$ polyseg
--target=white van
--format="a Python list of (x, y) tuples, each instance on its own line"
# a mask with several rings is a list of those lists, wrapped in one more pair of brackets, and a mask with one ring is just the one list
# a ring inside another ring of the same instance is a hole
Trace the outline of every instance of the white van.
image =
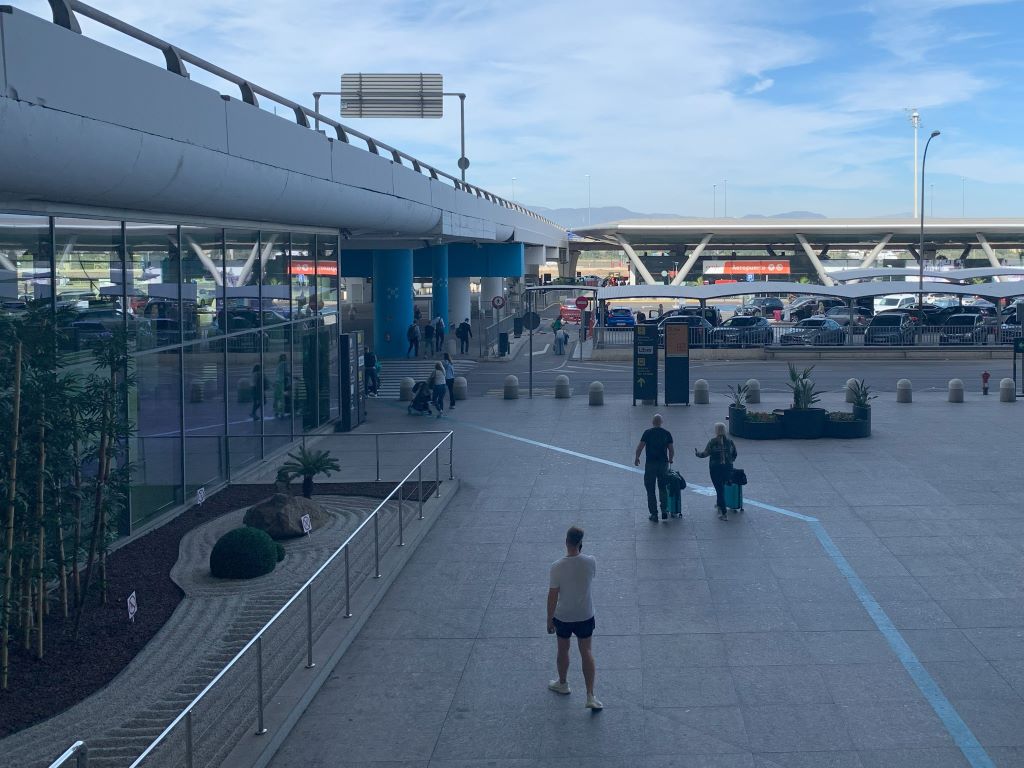
[(912, 294), (893, 294), (889, 295), (875, 297), (873, 303), (874, 312), (876, 313), (886, 310), (899, 309), (911, 306), (916, 303), (916, 296)]

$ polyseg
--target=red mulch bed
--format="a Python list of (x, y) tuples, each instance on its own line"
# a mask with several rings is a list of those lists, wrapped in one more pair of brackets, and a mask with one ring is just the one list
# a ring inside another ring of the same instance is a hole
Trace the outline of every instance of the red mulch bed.
[[(112, 552), (108, 557), (108, 606), (90, 605), (83, 617), (77, 643), (70, 638), (74, 619), (64, 619), (53, 603), (44, 631), (45, 657), (38, 661), (12, 639), (9, 690), (0, 692), (0, 739), (61, 712), (99, 690), (121, 672), (163, 626), (184, 596), (168, 576), (176, 560), (183, 535), (225, 513), (256, 503), (274, 493), (274, 485), (230, 485), (156, 529)], [(382, 498), (394, 488), (393, 482), (333, 483), (316, 483), (316, 494)], [(138, 612), (133, 623), (128, 622), (126, 600), (133, 590), (138, 594)], [(407, 489), (408, 498), (415, 498), (415, 485)]]

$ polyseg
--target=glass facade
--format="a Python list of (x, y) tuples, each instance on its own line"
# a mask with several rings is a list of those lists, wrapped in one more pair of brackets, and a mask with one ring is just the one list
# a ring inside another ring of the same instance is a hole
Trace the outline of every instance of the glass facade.
[(125, 332), (134, 382), (125, 405), (135, 429), (127, 450), (134, 465), (129, 516), (133, 528), (194, 497), (196, 489), (221, 482), (339, 415), (339, 236), (337, 232), (295, 232), (0, 213), (0, 313), (18, 315), (37, 303), (56, 313), (62, 329), (59, 360), (64, 369), (91, 371), (90, 341), (119, 329)]

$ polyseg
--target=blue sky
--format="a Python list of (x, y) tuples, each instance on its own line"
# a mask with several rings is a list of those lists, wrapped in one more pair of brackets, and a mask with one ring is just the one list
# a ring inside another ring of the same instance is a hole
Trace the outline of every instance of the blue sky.
[[(712, 185), (719, 184), (718, 213), (722, 213), (721, 187), (727, 178), (729, 215), (810, 209), (833, 217), (908, 214), (912, 208), (912, 130), (903, 109), (915, 106), (922, 112), (922, 137), (935, 128), (943, 131), (929, 152), (925, 212), (957, 218), (965, 208), (968, 216), (1024, 216), (1024, 2), (975, 0), (873, 0), (825, 3), (806, 0), (689, 0), (460, 2), (315, 0), (192, 0), (141, 4), (124, 0), (96, 0), (96, 6), (271, 89), (310, 105), (312, 90), (336, 90), (341, 72), (442, 72), (447, 90), (467, 91), (467, 144), (471, 180), (501, 195), (514, 196), (523, 203), (556, 207), (586, 207), (588, 173), (593, 204), (702, 216), (712, 214)], [(441, 121), (352, 120), (349, 124), (453, 173), (458, 153), (458, 110), (453, 99)], [(105, 30), (87, 25), (86, 33), (159, 63), (163, 58)], [(28, 0), (18, 6), (44, 16), (46, 3)], [(196, 73), (194, 79), (233, 94), (228, 85)], [(337, 115), (337, 101), (324, 103), (323, 111)]]

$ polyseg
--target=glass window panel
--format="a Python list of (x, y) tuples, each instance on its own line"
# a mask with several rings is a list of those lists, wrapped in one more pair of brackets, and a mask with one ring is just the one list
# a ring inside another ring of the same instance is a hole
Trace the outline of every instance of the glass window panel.
[(316, 309), (319, 314), (337, 316), (338, 312), (339, 291), (338, 262), (338, 237), (334, 235), (318, 235), (316, 240), (317, 248), (316, 273)]
[(230, 388), (230, 396), (228, 400), (228, 431), (233, 434), (261, 434), (263, 418), (274, 415), (266, 403), (271, 398), (272, 376), (263, 370), (262, 351), (267, 338), (262, 330), (227, 336), (227, 377)]
[(134, 358), (135, 384), (129, 394), (129, 415), (136, 427), (136, 432), (130, 440), (130, 455), (135, 467), (132, 476), (132, 525), (136, 526), (173, 506), (182, 502), (181, 471), (181, 393), (180, 352), (176, 349), (166, 349), (154, 354), (139, 355)]
[(225, 229), (225, 271), (224, 304), (223, 310), (217, 313), (218, 323), (226, 332), (245, 331), (260, 327), (260, 291), (261, 245), (258, 231)]
[(181, 298), (183, 315), (188, 315), (191, 305), (195, 306), (197, 331), (199, 338), (221, 334), (222, 330), (217, 326), (215, 314), (222, 303), (224, 294), (223, 251), (223, 230), (216, 228), (181, 227)]
[(195, 302), (191, 303), (183, 321), (179, 300), (179, 280), (180, 270), (177, 227), (173, 225), (128, 222), (125, 226), (127, 279), (126, 284), (127, 302), (135, 322), (129, 323), (128, 348), (142, 350), (180, 344), (183, 333), (186, 340), (194, 340), (197, 336)]
[(209, 343), (206, 348), (184, 355), (184, 417), (186, 436), (189, 440), (195, 435), (223, 435), (225, 431), (225, 376), (223, 346), (221, 339), (221, 351), (212, 350), (216, 340)]
[(312, 313), (310, 305), (310, 296), (314, 298), (312, 305), (316, 305), (315, 292), (316, 279), (315, 260), (315, 239), (313, 235), (297, 234), (291, 234), (291, 254), (290, 269), (292, 289), (292, 317), (297, 318), (309, 317)]
[(0, 314), (20, 316), (27, 310), (30, 302), (50, 302), (52, 295), (51, 253), (49, 219), (44, 217), (0, 214)]
[(288, 233), (265, 231), (261, 233), (261, 293), (264, 311), (276, 313), (277, 319), (264, 315), (264, 325), (274, 322), (279, 322), (281, 318), (287, 319), (291, 316), (290, 295), (289, 246), (290, 242)]
[(274, 418), (264, 421), (264, 434), (291, 435), (291, 419), (293, 408), (293, 379), (291, 363), (292, 354), (291, 343), (293, 325), (286, 323), (281, 323), (276, 325), (265, 325), (266, 347), (264, 354), (265, 371), (271, 382), (271, 391), (268, 395), (268, 411)]

